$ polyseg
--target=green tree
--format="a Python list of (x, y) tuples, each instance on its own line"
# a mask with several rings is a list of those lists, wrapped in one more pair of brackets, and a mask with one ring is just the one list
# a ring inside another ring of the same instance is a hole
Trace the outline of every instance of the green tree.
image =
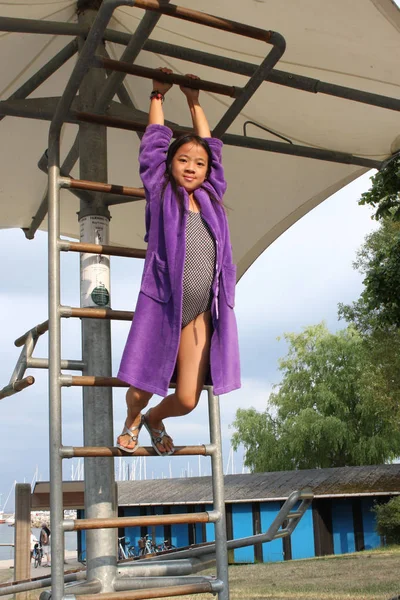
[(233, 424), (236, 429), (231, 441), (235, 450), (242, 443), (246, 450), (245, 464), (254, 472), (383, 463), (394, 458), (400, 454), (400, 433), (399, 396), (388, 394), (384, 371), (370, 360), (370, 352), (362, 336), (353, 325), (335, 334), (330, 333), (324, 323), (308, 327), (300, 334), (290, 333), (284, 336), (289, 346), (288, 355), (279, 361), (279, 368), (283, 375), (282, 382), (269, 397), (269, 408), (261, 414), (252, 408), (238, 410)]
[(369, 191), (362, 194), (360, 201), (361, 205), (369, 205), (376, 209), (374, 218), (378, 220), (389, 218), (393, 220), (400, 221), (400, 153), (396, 153), (391, 159), (387, 161), (386, 165), (371, 178), (372, 185)]
[(378, 534), (385, 537), (388, 544), (400, 544), (400, 497), (398, 496), (393, 498), (384, 504), (375, 504), (373, 510), (376, 515), (376, 526)]

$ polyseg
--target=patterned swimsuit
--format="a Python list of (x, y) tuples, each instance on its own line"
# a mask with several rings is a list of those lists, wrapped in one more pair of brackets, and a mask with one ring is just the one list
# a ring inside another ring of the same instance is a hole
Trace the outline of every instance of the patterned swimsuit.
[(200, 314), (210, 309), (212, 298), (212, 283), (214, 278), (215, 264), (215, 242), (207, 224), (203, 219), (200, 212), (189, 211), (186, 230), (186, 251), (183, 280), (183, 295), (182, 328), (192, 321)]

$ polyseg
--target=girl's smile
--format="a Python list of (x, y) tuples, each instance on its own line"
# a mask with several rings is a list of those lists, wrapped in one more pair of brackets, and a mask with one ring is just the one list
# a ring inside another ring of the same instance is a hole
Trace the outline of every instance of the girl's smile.
[(206, 178), (208, 165), (208, 158), (206, 150), (202, 147), (193, 142), (188, 142), (180, 147), (172, 159), (172, 175), (178, 185), (183, 187), (189, 194), (202, 185)]

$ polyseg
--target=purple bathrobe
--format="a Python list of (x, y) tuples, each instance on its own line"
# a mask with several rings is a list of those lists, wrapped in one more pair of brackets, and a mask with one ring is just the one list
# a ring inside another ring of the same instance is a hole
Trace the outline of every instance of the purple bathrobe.
[[(166, 155), (172, 135), (171, 129), (161, 125), (149, 125), (142, 139), (139, 158), (140, 172), (146, 193), (146, 240), (148, 245), (140, 291), (133, 320), (121, 362), (118, 378), (140, 389), (165, 397), (175, 368), (181, 333), (183, 287), (183, 276), (186, 248), (186, 225), (189, 206), (189, 196), (184, 189), (180, 188), (184, 201), (184, 212), (181, 208), (170, 183), (165, 187)], [(221, 200), (226, 188), (221, 160), (222, 141), (216, 138), (207, 138), (213, 157), (209, 178), (194, 193), (202, 214), (215, 240), (216, 253), (215, 276), (212, 286), (213, 298), (211, 308), (213, 328), (210, 352), (210, 373), (215, 395), (226, 393), (240, 387), (240, 371), (237, 327), (233, 308), (236, 282), (236, 267), (232, 262), (232, 255), (227, 218), (222, 205), (210, 199), (209, 192)]]

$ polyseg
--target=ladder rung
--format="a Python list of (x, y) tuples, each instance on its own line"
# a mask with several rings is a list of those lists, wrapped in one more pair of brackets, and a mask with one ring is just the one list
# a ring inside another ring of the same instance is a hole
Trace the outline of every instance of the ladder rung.
[(136, 249), (132, 248), (107, 245), (101, 245), (88, 243), (72, 242), (61, 240), (59, 243), (59, 247), (61, 251), (68, 251), (85, 253), (100, 254), (123, 257), (144, 259), (146, 255), (146, 249)]
[(17, 339), (16, 339), (14, 343), (16, 347), (20, 347), (23, 346), (29, 335), (30, 334), (31, 334), (35, 337), (37, 337), (48, 331), (49, 326), (49, 322), (48, 320), (44, 322), (40, 324), (39, 324), (27, 332)]
[(62, 385), (67, 387), (72, 386), (95, 387), (129, 387), (130, 384), (126, 383), (115, 377), (91, 376), (79, 376), (61, 375), (60, 380)]
[[(84, 447), (63, 447), (59, 453), (65, 458), (86, 457), (102, 457), (125, 456), (132, 456), (132, 454), (126, 452), (116, 447), (97, 447), (88, 446)], [(197, 446), (182, 446), (176, 447), (172, 456), (194, 456), (198, 455), (203, 456), (208, 456), (213, 454), (213, 447), (210, 445), (199, 445)], [(133, 456), (159, 456), (152, 447), (139, 446)]]
[(71, 596), (76, 600), (145, 600), (155, 598), (161, 598), (194, 594), (207, 593), (212, 593), (214, 594), (222, 588), (222, 583), (217, 580), (201, 583), (172, 586), (151, 588), (140, 590), (117, 592)]
[(136, 188), (112, 184), (97, 182), (86, 180), (81, 180), (68, 177), (60, 177), (60, 183), (63, 187), (77, 189), (95, 191), (105, 193), (111, 193), (126, 196), (135, 197), (139, 199), (145, 199), (145, 192), (143, 188)]
[(86, 308), (74, 307), (65, 307), (61, 307), (61, 316), (67, 318), (72, 317), (81, 318), (104, 319), (126, 321), (132, 321), (135, 312), (129, 311), (115, 310), (107, 308), (100, 308), (90, 307)]
[(293, 512), (289, 513), (288, 514), (286, 518), (289, 519), (301, 518), (303, 514), (303, 512), (299, 512), (301, 511), (297, 512)]
[(112, 528), (120, 528), (138, 526), (150, 526), (178, 524), (209, 523), (216, 522), (221, 516), (218, 511), (212, 511), (208, 512), (190, 513), (155, 515), (147, 515), (131, 517), (83, 519), (64, 521), (64, 531), (76, 531), (93, 529)]
[(35, 379), (33, 376), (29, 376), (23, 379), (18, 380), (13, 383), (6, 386), (0, 391), (0, 400), (21, 391), (35, 383)]
[(165, 82), (210, 92), (234, 98), (239, 97), (244, 89), (233, 86), (231, 86), (204, 80), (196, 80), (174, 73), (170, 74), (161, 72), (157, 69), (150, 68), (117, 60), (114, 60), (99, 56), (95, 56), (93, 66), (121, 72), (149, 79), (154, 79), (157, 77), (160, 82)]

